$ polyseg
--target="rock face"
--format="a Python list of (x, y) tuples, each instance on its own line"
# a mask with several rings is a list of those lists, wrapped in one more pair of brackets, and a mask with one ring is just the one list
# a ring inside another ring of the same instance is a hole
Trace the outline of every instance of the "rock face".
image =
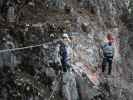
[(55, 8), (64, 9), (65, 4), (64, 0), (48, 0), (48, 5), (47, 3), (48, 8)]
[[(130, 33), (133, 33), (126, 28), (132, 29), (132, 25), (126, 24), (130, 22), (128, 18), (127, 0), (60, 0), (11, 0), (6, 0), (5, 2), (1, 0), (0, 7), (0, 48), (2, 52), (0, 50), (0, 78), (2, 81), (0, 84), (0, 99), (3, 100), (132, 100), (132, 95), (133, 91), (132, 84), (132, 37)], [(112, 33), (114, 40), (115, 54), (114, 58), (112, 76), (106, 79), (105, 80), (101, 74), (101, 67), (102, 59), (100, 50), (100, 46), (102, 42), (107, 42), (106, 37), (107, 33)], [(60, 63), (60, 57), (58, 53), (59, 51), (58, 44), (61, 39), (63, 33), (67, 33), (70, 37), (69, 45), (71, 50), (72, 50), (70, 54), (71, 58), (71, 68), (67, 73), (62, 73), (62, 67)], [(13, 14), (10, 16), (5, 16), (8, 15), (9, 3), (13, 4)], [(13, 22), (8, 21), (7, 17), (14, 17)], [(20, 49), (14, 50), (14, 48), (22, 48)]]
[(66, 100), (78, 100), (79, 98), (79, 97), (76, 84), (75, 76), (72, 72), (68, 72), (64, 74), (63, 77), (63, 84), (64, 84), (62, 88), (63, 94)]

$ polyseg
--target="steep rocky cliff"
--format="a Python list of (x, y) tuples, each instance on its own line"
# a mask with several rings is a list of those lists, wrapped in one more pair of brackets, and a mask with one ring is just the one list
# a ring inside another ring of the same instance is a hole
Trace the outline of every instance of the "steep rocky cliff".
[[(132, 92), (133, 94), (132, 81), (133, 76), (132, 69), (132, 38), (130, 29), (132, 28), (129, 24), (130, 21), (128, 11), (128, 0), (60, 0), (1, 0), (0, 11), (0, 49), (1, 47), (0, 56), (0, 77), (1, 81), (0, 86), (0, 99), (3, 100), (132, 100)], [(107, 33), (112, 33), (114, 38), (115, 55), (113, 62), (113, 70), (112, 75), (105, 79), (101, 72), (101, 66), (102, 60), (99, 49), (102, 42), (106, 41), (106, 37)], [(59, 59), (57, 56), (58, 43), (63, 33), (69, 34), (71, 41), (69, 44), (72, 50), (71, 57), (71, 63), (72, 67), (69, 72), (63, 73), (61, 71), (61, 67), (59, 63), (57, 63)]]

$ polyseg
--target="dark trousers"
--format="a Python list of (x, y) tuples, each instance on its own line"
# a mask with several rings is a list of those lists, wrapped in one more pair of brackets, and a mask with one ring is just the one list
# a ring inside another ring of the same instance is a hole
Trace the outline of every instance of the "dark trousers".
[(102, 72), (105, 72), (105, 70), (108, 63), (108, 73), (110, 76), (112, 69), (112, 61), (113, 57), (105, 57), (103, 58), (102, 67)]
[(61, 61), (63, 70), (63, 72), (66, 72), (70, 69), (71, 65), (67, 62)]

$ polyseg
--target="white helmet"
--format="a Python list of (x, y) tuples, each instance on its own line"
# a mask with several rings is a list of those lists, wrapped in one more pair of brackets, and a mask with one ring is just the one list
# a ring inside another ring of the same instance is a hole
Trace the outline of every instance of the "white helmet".
[(63, 38), (69, 38), (68, 34), (64, 33), (63, 36)]
[(70, 42), (70, 40), (68, 34), (64, 33), (62, 37), (65, 38)]

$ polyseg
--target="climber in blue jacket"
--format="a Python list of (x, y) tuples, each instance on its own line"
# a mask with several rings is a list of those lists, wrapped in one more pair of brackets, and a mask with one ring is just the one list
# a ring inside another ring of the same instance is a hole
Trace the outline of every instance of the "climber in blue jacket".
[(63, 67), (63, 71), (65, 72), (69, 70), (70, 66), (70, 54), (71, 50), (69, 44), (68, 43), (70, 40), (68, 36), (68, 34), (63, 34), (63, 41), (61, 41), (60, 46), (60, 53), (61, 59), (61, 63)]
[(107, 64), (108, 62), (108, 75), (111, 75), (112, 67), (112, 62), (114, 54), (114, 48), (112, 44), (112, 40), (110, 38), (111, 35), (109, 33), (107, 37), (108, 41), (108, 42), (103, 44), (101, 48), (102, 48), (103, 53), (103, 57), (102, 68), (102, 72), (104, 72)]

